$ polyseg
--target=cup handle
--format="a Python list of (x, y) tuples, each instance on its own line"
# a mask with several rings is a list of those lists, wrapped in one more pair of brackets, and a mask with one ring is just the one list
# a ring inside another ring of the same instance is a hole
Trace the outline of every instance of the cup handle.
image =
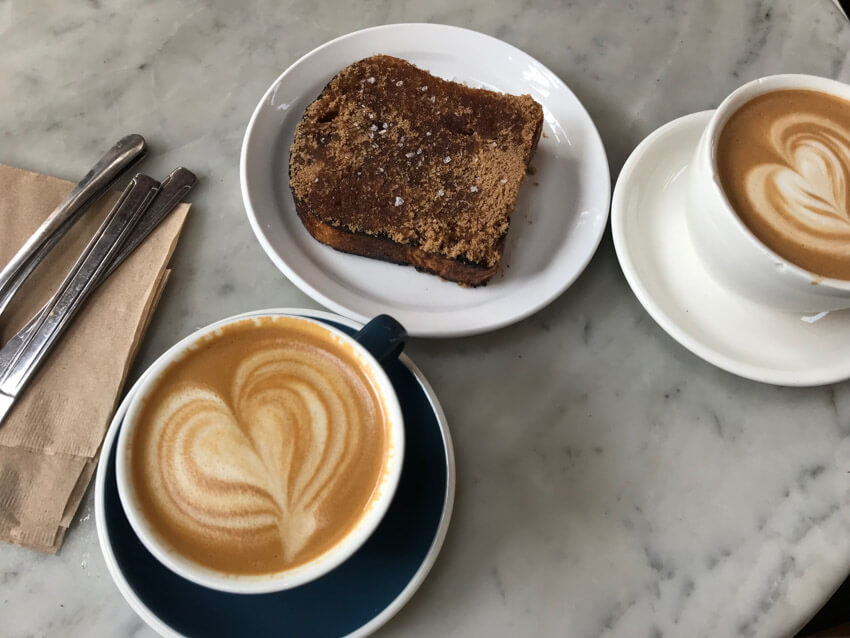
[(387, 315), (379, 315), (371, 320), (352, 337), (380, 363), (397, 358), (401, 354), (407, 339), (407, 333), (404, 327), (393, 318)]

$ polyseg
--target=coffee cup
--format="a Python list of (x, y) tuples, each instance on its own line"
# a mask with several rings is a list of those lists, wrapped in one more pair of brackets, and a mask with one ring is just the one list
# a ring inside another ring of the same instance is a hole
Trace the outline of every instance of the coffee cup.
[(850, 236), (850, 201), (832, 196), (841, 188), (831, 180), (850, 171), (850, 130), (820, 113), (833, 107), (843, 121), (850, 121), (850, 87), (838, 81), (808, 75), (784, 74), (753, 80), (734, 91), (716, 109), (700, 139), (688, 171), (689, 200), (685, 211), (694, 249), (710, 274), (723, 285), (754, 301), (782, 310), (812, 313), (850, 308), (850, 245), (844, 240)]
[(289, 589), (321, 577), (349, 558), (374, 532), (389, 507), (398, 484), (404, 456), (404, 426), (398, 398), (381, 364), (399, 356), (407, 337), (403, 327), (388, 315), (375, 318), (353, 336), (319, 321), (282, 312), (270, 311), (222, 320), (195, 332), (168, 350), (145, 372), (129, 405), (117, 442), (116, 475), (120, 501), (132, 528), (146, 548), (164, 565), (187, 580), (216, 590), (239, 593), (261, 593)]

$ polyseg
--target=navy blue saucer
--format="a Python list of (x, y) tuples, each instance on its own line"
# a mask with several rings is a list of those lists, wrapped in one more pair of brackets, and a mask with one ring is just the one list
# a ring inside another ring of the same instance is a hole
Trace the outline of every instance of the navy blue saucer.
[[(366, 543), (347, 561), (320, 579), (294, 589), (268, 594), (231, 594), (208, 589), (179, 577), (158, 562), (137, 539), (121, 507), (115, 477), (115, 435), (110, 442), (103, 475), (102, 542), (109, 545), (118, 570), (135, 597), (157, 619), (174, 632), (191, 637), (346, 636), (381, 618), (375, 628), (393, 614), (387, 611), (403, 593), (410, 595), (409, 585), (429, 567), (443, 537), (453, 490), (453, 477), (449, 477), (450, 448), (442, 424), (425, 388), (407, 366), (395, 359), (384, 366), (396, 390), (404, 414), (406, 443), (404, 463), (396, 495), (383, 521)], [(356, 331), (320, 315), (316, 317), (350, 334)]]

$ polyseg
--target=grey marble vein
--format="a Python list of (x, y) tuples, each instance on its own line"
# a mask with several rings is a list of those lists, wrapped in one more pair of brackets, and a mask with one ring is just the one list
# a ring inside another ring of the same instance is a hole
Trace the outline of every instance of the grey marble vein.
[[(450, 341), (413, 341), (408, 350), (436, 387), (452, 426), (458, 463), (457, 507), (444, 550), (429, 578), (407, 607), (379, 633), (384, 636), (789, 636), (817, 610), (850, 569), (850, 383), (804, 390), (769, 387), (735, 378), (693, 357), (656, 326), (627, 288), (607, 237), (586, 273), (558, 301), (528, 320), (488, 335)], [(285, 280), (261, 251), (246, 221), (239, 192), (238, 159), (242, 135), (254, 106), (272, 80), (297, 57), (333, 37), (362, 27), (391, 22), (430, 21), (465, 26), (494, 35), (524, 49), (558, 73), (586, 105), (604, 137), (614, 177), (635, 145), (654, 128), (682, 114), (712, 107), (745, 80), (776, 72), (808, 72), (850, 81), (850, 30), (830, 1), (582, 0), (348, 2), (187, 0), (52, 2), (40, 0), (1, 0), (0, 10), (0, 162), (77, 179), (109, 141), (133, 130), (145, 134), (153, 150), (144, 168), (160, 175), (180, 163), (202, 176), (189, 221), (173, 262), (173, 274), (132, 373), (133, 378), (166, 347), (196, 327), (232, 313), (268, 306), (318, 306)], [(54, 557), (0, 545), (0, 636), (11, 638), (30, 636), (154, 636), (123, 600), (107, 573), (98, 548), (89, 494), (60, 554)]]

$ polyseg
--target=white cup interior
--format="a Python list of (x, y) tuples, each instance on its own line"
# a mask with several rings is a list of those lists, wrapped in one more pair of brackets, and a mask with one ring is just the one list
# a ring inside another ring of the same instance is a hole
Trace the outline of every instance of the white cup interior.
[[(238, 593), (262, 593), (289, 589), (316, 579), (338, 566), (360, 548), (380, 523), (392, 500), (400, 477), (404, 453), (404, 432), (402, 411), (391, 382), (381, 366), (368, 351), (351, 337), (337, 329), (315, 320), (285, 313), (264, 312), (255, 315), (231, 317), (202, 328), (170, 348), (142, 375), (136, 395), (132, 398), (118, 436), (116, 455), (116, 475), (120, 501), (134, 531), (145, 546), (160, 562), (177, 574), (195, 583), (217, 590)], [(211, 569), (187, 558), (169, 546), (149, 523), (139, 505), (133, 485), (130, 463), (130, 445), (144, 401), (155, 387), (158, 379), (171, 363), (179, 359), (201, 339), (234, 322), (286, 316), (318, 325), (334, 338), (351, 346), (378, 390), (389, 424), (389, 449), (386, 465), (374, 498), (360, 520), (339, 543), (323, 554), (306, 563), (291, 569), (271, 574), (255, 575), (228, 574)]]

